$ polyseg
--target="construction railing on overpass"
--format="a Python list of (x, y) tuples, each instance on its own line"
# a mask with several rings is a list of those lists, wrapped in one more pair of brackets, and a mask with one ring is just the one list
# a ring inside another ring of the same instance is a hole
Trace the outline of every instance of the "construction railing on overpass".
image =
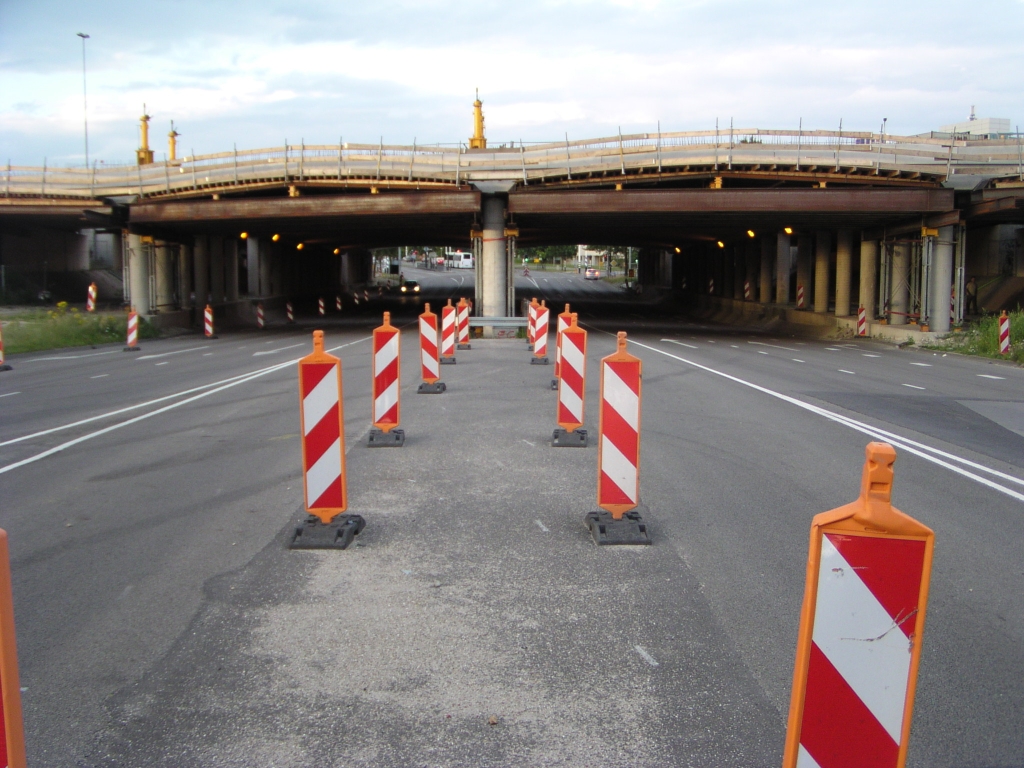
[(468, 151), (462, 146), (419, 146), (372, 144), (294, 145), (200, 155), (145, 165), (95, 165), (89, 169), (6, 165), (1, 188), (7, 198), (60, 198), (95, 199), (120, 196), (158, 197), (209, 194), (241, 188), (288, 185), (340, 187), (429, 188), (498, 180), (527, 185), (576, 185), (599, 179), (692, 175), (717, 173), (815, 176), (911, 183), (938, 182), (958, 172), (1024, 180), (1024, 161), (1019, 134), (991, 140), (972, 139), (960, 135), (900, 136), (861, 132), (732, 128), (725, 130), (641, 133), (594, 139), (548, 143), (515, 143)]

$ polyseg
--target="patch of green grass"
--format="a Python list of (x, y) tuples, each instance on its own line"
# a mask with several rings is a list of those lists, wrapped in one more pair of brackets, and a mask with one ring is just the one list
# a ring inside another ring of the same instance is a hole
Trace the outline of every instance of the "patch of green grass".
[(932, 344), (927, 345), (929, 349), (933, 349), (1013, 361), (1019, 364), (1024, 364), (1024, 311), (1019, 310), (1009, 313), (1010, 323), (1010, 355), (999, 354), (998, 329), (998, 315), (989, 315), (967, 325), (961, 333), (953, 333), (944, 339)]
[[(64, 301), (51, 310), (31, 310), (5, 314), (3, 324), (4, 349), (6, 353), (11, 354), (126, 341), (127, 316), (121, 313), (83, 314), (76, 308), (69, 309)], [(140, 318), (139, 338), (156, 338), (159, 334), (144, 318)]]

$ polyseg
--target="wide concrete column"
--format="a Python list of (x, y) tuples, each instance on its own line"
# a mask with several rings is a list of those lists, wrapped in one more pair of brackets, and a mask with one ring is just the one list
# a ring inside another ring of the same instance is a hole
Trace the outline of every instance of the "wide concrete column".
[(194, 260), (194, 280), (197, 306), (204, 307), (210, 302), (209, 263), (209, 241), (207, 236), (196, 236), (193, 252)]
[(790, 300), (789, 290), (791, 266), (791, 256), (790, 252), (791, 242), (791, 236), (784, 232), (779, 232), (776, 241), (776, 304), (788, 304)]
[(128, 239), (129, 297), (129, 304), (139, 313), (145, 315), (151, 313), (149, 294), (150, 284), (150, 279), (149, 259), (147, 251), (143, 246), (141, 235), (129, 234)]
[(155, 311), (170, 311), (174, 309), (174, 291), (175, 253), (176, 247), (163, 242), (158, 242), (155, 247)]
[(862, 239), (860, 243), (860, 270), (859, 305), (865, 308), (867, 316), (869, 322), (876, 317), (876, 295), (878, 260), (878, 241)]
[(507, 248), (504, 234), (506, 202), (497, 196), (484, 196), (483, 207), (482, 278), (481, 283), (483, 295), (479, 298), (482, 308), (482, 315), (490, 317), (505, 317), (511, 314), (507, 305)]
[(889, 305), (891, 314), (889, 321), (891, 325), (903, 325), (907, 323), (907, 315), (909, 304), (909, 276), (911, 257), (911, 244), (901, 242), (894, 245), (891, 268), (892, 274)]
[(224, 302), (225, 294), (223, 238), (220, 236), (210, 236), (210, 292), (212, 295), (214, 303)]
[(851, 314), (852, 246), (852, 233), (848, 230), (839, 230), (837, 234), (836, 249), (836, 276), (835, 313), (837, 317), (844, 317)]
[(228, 302), (236, 302), (239, 297), (239, 266), (238, 243), (237, 238), (230, 238), (225, 241), (224, 254), (225, 293)]
[[(811, 305), (812, 283), (812, 270), (814, 257), (813, 246), (813, 235), (809, 232), (800, 232), (798, 236), (797, 251), (797, 295), (793, 297), (798, 307), (806, 308)], [(803, 289), (804, 299), (802, 305), (799, 298), (801, 285)]]
[(760, 303), (766, 304), (771, 303), (772, 274), (776, 243), (775, 238), (763, 236), (760, 239), (760, 253), (758, 295)]
[(247, 240), (247, 295), (254, 298), (260, 295), (260, 285), (259, 281), (260, 263), (260, 239), (250, 235)]
[(817, 231), (815, 237), (814, 288), (814, 312), (825, 314), (828, 310), (830, 272), (831, 248), (831, 233), (827, 231)]
[(929, 313), (930, 330), (943, 333), (950, 331), (950, 298), (952, 287), (954, 263), (954, 250), (956, 235), (954, 226), (939, 228), (939, 235), (935, 245), (930, 273), (931, 282), (929, 293), (930, 304)]

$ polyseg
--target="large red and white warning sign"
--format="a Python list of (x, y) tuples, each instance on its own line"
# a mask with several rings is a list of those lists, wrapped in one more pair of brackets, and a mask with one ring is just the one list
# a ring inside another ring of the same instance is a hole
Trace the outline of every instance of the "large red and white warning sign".
[(442, 307), (442, 323), (440, 356), (443, 358), (454, 358), (456, 342), (456, 315), (457, 311), (449, 298), (447, 306)]
[(556, 330), (555, 345), (556, 351), (554, 373), (556, 379), (560, 377), (561, 353), (561, 342), (562, 344), (561, 334), (571, 325), (572, 314), (570, 310), (570, 304), (566, 303), (564, 312), (559, 314), (556, 319)]
[(619, 331), (617, 339), (617, 351), (601, 360), (601, 386), (598, 452), (598, 485), (597, 502), (599, 507), (611, 513), (614, 519), (621, 519), (623, 514), (636, 508), (639, 503), (639, 463), (641, 384), (642, 361), (626, 352), (626, 333)]
[(860, 497), (856, 502), (816, 516), (812, 524), (809, 557), (784, 761), (784, 768), (844, 768), (851, 766), (903, 767), (908, 744), (930, 576), (934, 538), (933, 531), (890, 505), (895, 450), (886, 443), (869, 443)]
[(534, 355), (537, 358), (546, 358), (549, 329), (549, 322), (550, 310), (543, 303), (534, 310), (534, 329), (533, 333)]
[(323, 331), (314, 331), (314, 352), (299, 361), (299, 378), (305, 506), (309, 513), (320, 518), (325, 524), (347, 508), (342, 388), (340, 359), (323, 352)]
[(390, 324), (390, 311), (383, 314), (383, 325), (373, 330), (373, 347), (372, 418), (374, 426), (386, 433), (398, 426), (400, 422), (400, 331)]
[(562, 354), (562, 374), (558, 379), (558, 393), (557, 424), (567, 432), (571, 432), (583, 426), (584, 420), (585, 375), (587, 344), (587, 332), (578, 326), (576, 315), (570, 315), (570, 323), (560, 334)]
[(419, 325), (421, 356), (421, 371), (424, 382), (432, 384), (440, 380), (439, 372), (438, 337), (437, 315), (430, 311), (430, 303), (424, 305), (425, 310), (419, 317)]

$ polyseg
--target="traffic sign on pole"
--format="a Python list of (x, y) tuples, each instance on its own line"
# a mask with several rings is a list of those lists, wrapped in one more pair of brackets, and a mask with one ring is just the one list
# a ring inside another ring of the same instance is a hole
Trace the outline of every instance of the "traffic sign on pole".
[(587, 447), (587, 431), (583, 429), (587, 340), (587, 332), (578, 326), (576, 314), (571, 314), (569, 326), (559, 334), (561, 349), (561, 375), (557, 381), (558, 387), (557, 422), (560, 427), (553, 432), (552, 447)]
[(459, 300), (457, 307), (458, 340), (457, 349), (462, 350), (471, 350), (469, 330), (469, 304), (464, 297)]
[(586, 515), (585, 521), (597, 544), (650, 544), (650, 537), (637, 509), (639, 502), (639, 452), (640, 442), (642, 361), (626, 352), (626, 332), (617, 333), (617, 351), (601, 360), (600, 374), (601, 378), (598, 445), (597, 502), (600, 509)]
[(372, 415), (373, 427), (370, 432), (368, 442), (369, 447), (400, 447), (404, 445), (405, 431), (398, 428), (400, 421), (400, 331), (390, 324), (390, 312), (383, 312), (383, 325), (373, 330), (372, 389)]
[(422, 381), (416, 392), (423, 394), (442, 394), (446, 389), (445, 383), (440, 381), (439, 368), (437, 315), (431, 312), (429, 303), (424, 303), (425, 310), (419, 317), (420, 354)]
[(323, 332), (319, 330), (313, 332), (313, 352), (299, 361), (299, 379), (304, 499), (308, 517), (296, 530), (290, 548), (345, 548), (365, 525), (363, 517), (345, 514), (347, 507), (347, 480), (345, 468), (345, 444), (341, 368), (341, 360), (325, 352), (323, 346)]
[(890, 505), (896, 450), (886, 443), (868, 443), (859, 498), (851, 504), (817, 515), (813, 520), (783, 764), (784, 768), (834, 768), (857, 765), (898, 768), (905, 764), (922, 643), (934, 545), (934, 531)]
[(26, 758), (17, 653), (7, 531), (0, 529), (0, 766), (7, 768), (26, 768)]
[(455, 352), (456, 338), (456, 307), (452, 305), (450, 298), (447, 305), (442, 307), (440, 364), (456, 364)]
[(550, 310), (541, 301), (541, 305), (536, 308), (534, 312), (534, 322), (533, 355), (530, 362), (535, 365), (548, 365), (547, 350), (549, 330), (549, 324)]
[(556, 333), (555, 346), (556, 350), (554, 370), (554, 377), (551, 383), (552, 389), (557, 390), (560, 374), (561, 352), (561, 334), (571, 323), (572, 314), (570, 310), (570, 304), (566, 303), (564, 312), (559, 314), (556, 319)]

